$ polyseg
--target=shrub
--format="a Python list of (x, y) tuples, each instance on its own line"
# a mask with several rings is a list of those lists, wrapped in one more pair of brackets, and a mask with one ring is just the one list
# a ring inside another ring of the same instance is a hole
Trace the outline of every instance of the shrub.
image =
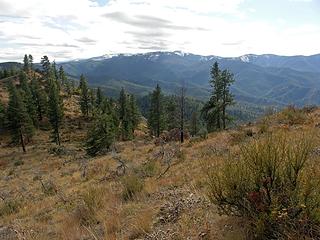
[(97, 114), (95, 117), (94, 123), (92, 125), (87, 134), (86, 147), (87, 154), (91, 156), (94, 156), (103, 151), (103, 150), (110, 149), (115, 140), (117, 129), (113, 116), (109, 114)]
[(0, 217), (1, 217), (13, 214), (18, 212), (19, 210), (20, 205), (18, 201), (14, 200), (4, 200), (2, 204), (0, 204)]
[(149, 161), (143, 165), (142, 166), (140, 170), (142, 174), (143, 177), (150, 177), (154, 176), (157, 172), (158, 171), (157, 166), (155, 161)]
[(317, 108), (317, 106), (315, 105), (307, 105), (303, 107), (302, 110), (302, 111), (306, 113), (310, 113), (316, 110)]
[(208, 137), (208, 133), (207, 129), (203, 127), (204, 128), (201, 128), (197, 134), (197, 136), (198, 136), (202, 139), (207, 139)]
[(19, 166), (24, 165), (24, 161), (22, 160), (18, 160), (14, 162), (14, 166)]
[(248, 220), (253, 239), (289, 239), (290, 234), (294, 235), (320, 238), (320, 189), (319, 172), (315, 171), (315, 166), (314, 162), (310, 161), (310, 153), (312, 149), (312, 138), (305, 135), (301, 136), (285, 136), (282, 134), (267, 134), (267, 136), (258, 140), (253, 140), (249, 144), (241, 146), (241, 155), (237, 158), (231, 158), (208, 171), (208, 194), (212, 202), (215, 203), (223, 214), (240, 216)]
[(139, 193), (143, 190), (144, 184), (143, 180), (136, 175), (132, 175), (134, 174), (126, 176), (122, 179), (122, 184), (124, 188), (122, 195), (124, 200), (130, 200), (132, 199)]
[(270, 125), (269, 127), (270, 122), (269, 124), (268, 119), (269, 118), (263, 118), (258, 124), (258, 133), (261, 134), (267, 133), (269, 130)]
[(289, 106), (281, 112), (279, 116), (280, 116), (280, 123), (283, 123), (291, 125), (299, 124), (303, 124), (306, 120), (307, 118), (306, 113), (304, 110), (296, 108), (297, 107), (291, 106)]

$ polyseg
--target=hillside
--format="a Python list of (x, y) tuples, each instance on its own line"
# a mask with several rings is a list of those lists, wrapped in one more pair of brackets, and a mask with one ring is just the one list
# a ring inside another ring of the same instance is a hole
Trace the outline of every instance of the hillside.
[[(181, 145), (175, 141), (161, 144), (155, 139), (150, 138), (147, 132), (145, 123), (141, 123), (133, 141), (116, 143), (112, 151), (96, 157), (90, 157), (85, 154), (83, 145), (87, 127), (86, 121), (80, 114), (77, 96), (73, 96), (65, 104), (66, 117), (62, 129), (62, 147), (57, 147), (49, 141), (49, 132), (45, 130), (38, 130), (34, 139), (28, 146), (25, 155), (18, 147), (10, 146), (8, 134), (0, 134), (0, 239), (90, 239), (94, 240), (99, 239), (215, 239), (219, 240), (248, 239), (246, 219), (220, 215), (216, 205), (212, 204), (209, 199), (206, 169), (213, 169), (214, 163), (226, 161), (231, 154), (239, 154), (239, 148), (244, 144), (250, 144), (257, 139), (263, 139), (267, 134), (285, 131), (286, 136), (311, 132), (315, 134), (314, 145), (320, 144), (319, 133), (320, 109), (295, 110), (289, 109), (276, 115), (270, 116), (253, 125), (241, 126), (236, 129), (209, 134), (208, 138), (194, 138)], [(318, 162), (318, 154), (315, 149), (315, 156)]]

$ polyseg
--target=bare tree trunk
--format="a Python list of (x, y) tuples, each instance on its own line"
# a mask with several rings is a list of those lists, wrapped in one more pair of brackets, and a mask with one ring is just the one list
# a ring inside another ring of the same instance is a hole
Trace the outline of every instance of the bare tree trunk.
[(223, 128), (225, 131), (226, 127), (226, 115), (225, 110), (226, 112), (225, 106), (223, 106)]
[(185, 107), (185, 94), (186, 90), (184, 84), (184, 82), (181, 88), (180, 103), (180, 142), (183, 143), (184, 141), (184, 123)]
[(25, 144), (23, 136), (21, 129), (19, 130), (20, 134), (20, 139), (22, 148), (24, 153), (26, 152)]

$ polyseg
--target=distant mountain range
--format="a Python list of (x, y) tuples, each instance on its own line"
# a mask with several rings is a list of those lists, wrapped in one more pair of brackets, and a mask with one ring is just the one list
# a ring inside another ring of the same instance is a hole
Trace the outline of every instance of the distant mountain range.
[(106, 92), (112, 95), (117, 93), (119, 89), (123, 86), (129, 91), (139, 95), (144, 95), (151, 91), (158, 82), (166, 93), (174, 93), (183, 82), (187, 87), (189, 95), (202, 100), (207, 99), (210, 93), (209, 80), (209, 72), (212, 65), (217, 60), (221, 67), (229, 69), (235, 76), (236, 81), (232, 89), (238, 101), (252, 103), (260, 105), (276, 105), (281, 106), (291, 104), (299, 105), (314, 104), (320, 104), (320, 55), (306, 56), (294, 56), (290, 57), (273, 55), (246, 55), (235, 58), (224, 58), (216, 56), (203, 56), (177, 51), (173, 52), (154, 52), (142, 54), (128, 54), (106, 55), (89, 59), (66, 62), (62, 64), (67, 72), (71, 75), (78, 78), (82, 72), (89, 80), (92, 85), (100, 86), (104, 88)]
[[(222, 68), (226, 68), (234, 73), (236, 81), (232, 89), (238, 101), (262, 106), (271, 105), (284, 106), (290, 104), (301, 106), (308, 104), (320, 104), (320, 55), (302, 56), (252, 55), (246, 55), (234, 58), (226, 58), (215, 56), (204, 56), (177, 51), (173, 52), (154, 52), (142, 54), (123, 54), (105, 55), (88, 59), (78, 60), (60, 63), (71, 77), (78, 78), (83, 72), (92, 86), (101, 86), (107, 94), (116, 96), (122, 86), (130, 92), (141, 96), (150, 93), (158, 82), (163, 90), (168, 94), (177, 92), (182, 83), (186, 86), (189, 95), (201, 100), (206, 100), (210, 96), (209, 73), (212, 65), (216, 60)], [(0, 63), (0, 67), (5, 63)]]

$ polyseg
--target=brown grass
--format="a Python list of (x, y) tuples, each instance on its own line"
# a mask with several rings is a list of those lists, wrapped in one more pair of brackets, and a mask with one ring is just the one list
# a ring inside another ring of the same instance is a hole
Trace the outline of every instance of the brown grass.
[[(77, 97), (73, 96), (70, 100), (66, 100), (66, 116), (62, 133), (63, 145), (66, 150), (66, 154), (60, 155), (52, 154), (47, 150), (55, 146), (48, 141), (48, 131), (37, 131), (34, 139), (31, 144), (27, 146), (27, 153), (23, 154), (20, 148), (8, 146), (9, 135), (0, 135), (0, 197), (20, 202), (16, 211), (8, 211), (0, 219), (0, 225), (12, 226), (24, 233), (27, 239), (62, 239), (66, 240), (81, 239), (142, 239), (146, 236), (154, 236), (167, 231), (178, 239), (199, 239), (200, 234), (205, 239), (241, 239), (245, 234), (238, 222), (231, 218), (219, 216), (214, 207), (198, 203), (190, 208), (186, 208), (179, 214), (177, 222), (172, 222), (165, 224), (159, 223), (159, 215), (162, 206), (185, 200), (190, 196), (190, 190), (195, 196), (203, 198), (205, 177), (204, 168), (222, 160), (232, 152), (239, 152), (239, 144), (252, 137), (246, 135), (246, 130), (233, 130), (210, 134), (207, 139), (191, 143), (187, 142), (181, 146), (177, 143), (180, 153), (172, 158), (172, 164), (164, 176), (159, 177), (168, 166), (159, 158), (155, 157), (160, 148), (155, 146), (152, 141), (148, 139), (146, 125), (142, 124), (136, 134), (136, 139), (131, 142), (120, 142), (115, 145), (120, 152), (115, 155), (126, 162), (127, 169), (126, 176), (122, 177), (114, 174), (119, 163), (111, 154), (88, 159), (83, 148), (83, 142), (86, 132), (86, 124), (81, 116), (77, 103)], [(140, 189), (135, 197), (129, 200), (123, 198), (124, 183), (123, 179), (132, 175), (136, 176), (143, 183), (143, 190)], [(316, 124), (320, 122), (320, 112), (317, 110), (307, 114), (308, 120), (300, 126), (304, 129), (313, 129)], [(53, 194), (44, 194), (40, 179), (45, 182), (52, 181), (57, 191)], [(268, 132), (284, 126), (271, 120), (268, 124)], [(287, 131), (298, 131), (297, 126), (293, 124)], [(86, 167), (86, 177), (82, 176), (84, 163)], [(259, 132), (257, 127), (253, 126), (254, 132)], [(24, 165), (14, 164), (22, 160)], [(0, 209), (3, 204), (0, 199)], [(316, 141), (320, 143), (318, 136)]]

